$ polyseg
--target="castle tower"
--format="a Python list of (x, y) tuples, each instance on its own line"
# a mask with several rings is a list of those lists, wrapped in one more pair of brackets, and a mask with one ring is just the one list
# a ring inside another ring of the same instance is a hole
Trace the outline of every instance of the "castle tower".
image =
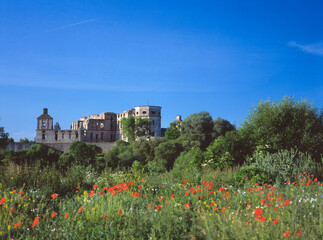
[(43, 114), (37, 118), (37, 127), (36, 142), (39, 143), (44, 142), (48, 142), (52, 136), (54, 131), (53, 130), (53, 118), (48, 114), (48, 110), (47, 108), (43, 108)]
[(161, 137), (161, 107), (157, 106), (137, 106), (139, 107), (135, 107), (135, 109), (134, 116), (137, 117), (148, 118), (151, 120), (151, 124), (150, 129), (152, 138), (153, 137)]

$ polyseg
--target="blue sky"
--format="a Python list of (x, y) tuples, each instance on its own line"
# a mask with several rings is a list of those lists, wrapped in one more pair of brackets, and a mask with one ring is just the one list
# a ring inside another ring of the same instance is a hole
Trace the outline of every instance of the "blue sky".
[(8, 1), (0, 1), (0, 124), (16, 140), (25, 137), (32, 139), (35, 135), (36, 119), (42, 112), (43, 107), (49, 108), (49, 114), (64, 128), (69, 128), (72, 121), (91, 114), (109, 111), (118, 113), (140, 105), (155, 105), (162, 106), (162, 127), (167, 127), (179, 113), (184, 118), (193, 113), (208, 111), (215, 118), (222, 117), (239, 126), (247, 116), (249, 110), (260, 100), (272, 99), (276, 101), (286, 95), (311, 100), (317, 108), (323, 105), (323, 2), (318, 0), (306, 1), (213, 1), (125, 1), (82, 1), (78, 0), (62, 1)]

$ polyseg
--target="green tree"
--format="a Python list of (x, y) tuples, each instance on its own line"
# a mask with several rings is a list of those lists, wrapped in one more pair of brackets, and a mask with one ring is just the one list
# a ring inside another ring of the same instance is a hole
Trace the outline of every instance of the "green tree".
[(315, 108), (311, 103), (305, 100), (295, 101), (295, 98), (285, 97), (278, 103), (269, 100), (265, 101), (260, 101), (256, 107), (252, 110), (240, 129), (241, 133), (245, 138), (249, 138), (249, 145), (254, 151), (258, 145), (266, 146), (274, 152), (285, 149), (288, 150), (293, 149), (297, 149), (302, 152), (307, 152), (313, 156), (318, 161), (320, 161), (320, 157), (323, 153), (323, 114), (322, 109)]
[(129, 141), (132, 141), (139, 137), (144, 137), (148, 138), (150, 135), (150, 127), (151, 121), (147, 118), (140, 118), (142, 117), (135, 118), (132, 116), (127, 117), (129, 118), (123, 118), (121, 119), (122, 133), (125, 137), (127, 137)]
[(214, 121), (214, 126), (213, 131), (214, 129), (214, 134), (215, 138), (218, 138), (220, 136), (224, 136), (226, 132), (228, 132), (234, 130), (235, 130), (235, 126), (231, 124), (228, 120), (223, 119), (219, 117), (215, 120)]
[(135, 136), (136, 138), (141, 137), (149, 138), (150, 136), (150, 130), (151, 120), (147, 118), (143, 118), (139, 117), (135, 119)]
[(60, 124), (57, 122), (53, 125), (55, 126), (53, 127), (55, 131), (61, 130)]
[(122, 118), (121, 121), (121, 125), (122, 133), (129, 141), (133, 141), (135, 138), (135, 118), (132, 116), (127, 117), (129, 118)]
[(2, 147), (2, 149), (6, 148), (9, 142), (8, 143), (9, 139), (9, 133), (7, 133), (4, 131), (4, 127), (0, 127), (0, 150)]
[(208, 112), (202, 111), (202, 112), (194, 114), (192, 114), (185, 119), (181, 124), (181, 129), (183, 134), (187, 133), (192, 134), (198, 134), (202, 136), (202, 141), (201, 148), (204, 149), (213, 141), (213, 129), (214, 125), (212, 119), (212, 118)]
[(95, 162), (96, 155), (102, 152), (102, 149), (93, 144), (85, 144), (84, 142), (76, 141), (74, 142), (73, 142), (69, 149), (70, 149), (70, 152), (69, 153), (74, 157), (75, 161), (83, 165), (88, 165)]
[(181, 145), (177, 142), (173, 141), (169, 141), (159, 144), (159, 146), (155, 148), (155, 157), (154, 161), (158, 162), (162, 162), (166, 168), (167, 169), (169, 170), (172, 169), (174, 163), (176, 158), (180, 155), (181, 151), (183, 150)]
[(168, 127), (165, 133), (165, 138), (167, 139), (174, 140), (172, 139), (176, 139), (181, 136), (180, 127), (180, 122), (178, 122), (174, 121), (176, 122), (171, 122), (169, 128)]

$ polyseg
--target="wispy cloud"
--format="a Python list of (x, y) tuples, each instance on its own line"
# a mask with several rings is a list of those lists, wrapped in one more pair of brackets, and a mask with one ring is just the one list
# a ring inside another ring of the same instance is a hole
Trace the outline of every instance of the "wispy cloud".
[(294, 41), (290, 41), (289, 43), (288, 41), (288, 46), (295, 47), (301, 50), (302, 51), (313, 54), (323, 56), (323, 43), (315, 43), (303, 45), (298, 43)]
[(86, 23), (91, 22), (98, 20), (99, 19), (90, 19), (86, 20), (70, 24), (62, 26), (52, 29), (46, 31), (44, 32), (48, 32), (47, 33), (56, 31), (72, 27), (78, 25)]
[(7, 86), (21, 87), (44, 88), (50, 89), (73, 90), (77, 90), (82, 91), (86, 90), (99, 91), (126, 92), (156, 92), (154, 93), (163, 92), (167, 93), (176, 92), (190, 93), (209, 92), (225, 92), (229, 91), (231, 92), (236, 90), (234, 86), (223, 86), (220, 88), (200, 88), (192, 86), (189, 86), (177, 88), (170, 87), (162, 84), (156, 84), (153, 86), (139, 85), (127, 85), (105, 84), (98, 84), (76, 83), (69, 82), (59, 83), (57, 82), (55, 83), (47, 81), (39, 82), (25, 81), (5, 80), (0, 80), (0, 85)]

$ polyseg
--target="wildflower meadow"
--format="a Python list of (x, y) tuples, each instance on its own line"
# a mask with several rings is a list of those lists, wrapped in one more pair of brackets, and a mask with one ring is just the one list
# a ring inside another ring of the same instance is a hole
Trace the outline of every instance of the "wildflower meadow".
[[(194, 180), (185, 176), (174, 178), (166, 174), (155, 176), (118, 172), (113, 174), (105, 172), (98, 183), (89, 188), (85, 188), (76, 184), (69, 196), (62, 196), (57, 193), (45, 194), (35, 191), (24, 191), (23, 187), (19, 189), (6, 189), (0, 185), (0, 239), (7, 239), (286, 239), (321, 239), (322, 229), (322, 206), (321, 201), (323, 184), (317, 180), (316, 176), (306, 172), (287, 180), (283, 185), (248, 183), (239, 188), (224, 183), (212, 180), (213, 174), (206, 174), (204, 179)], [(214, 174), (221, 175), (221, 171)]]

